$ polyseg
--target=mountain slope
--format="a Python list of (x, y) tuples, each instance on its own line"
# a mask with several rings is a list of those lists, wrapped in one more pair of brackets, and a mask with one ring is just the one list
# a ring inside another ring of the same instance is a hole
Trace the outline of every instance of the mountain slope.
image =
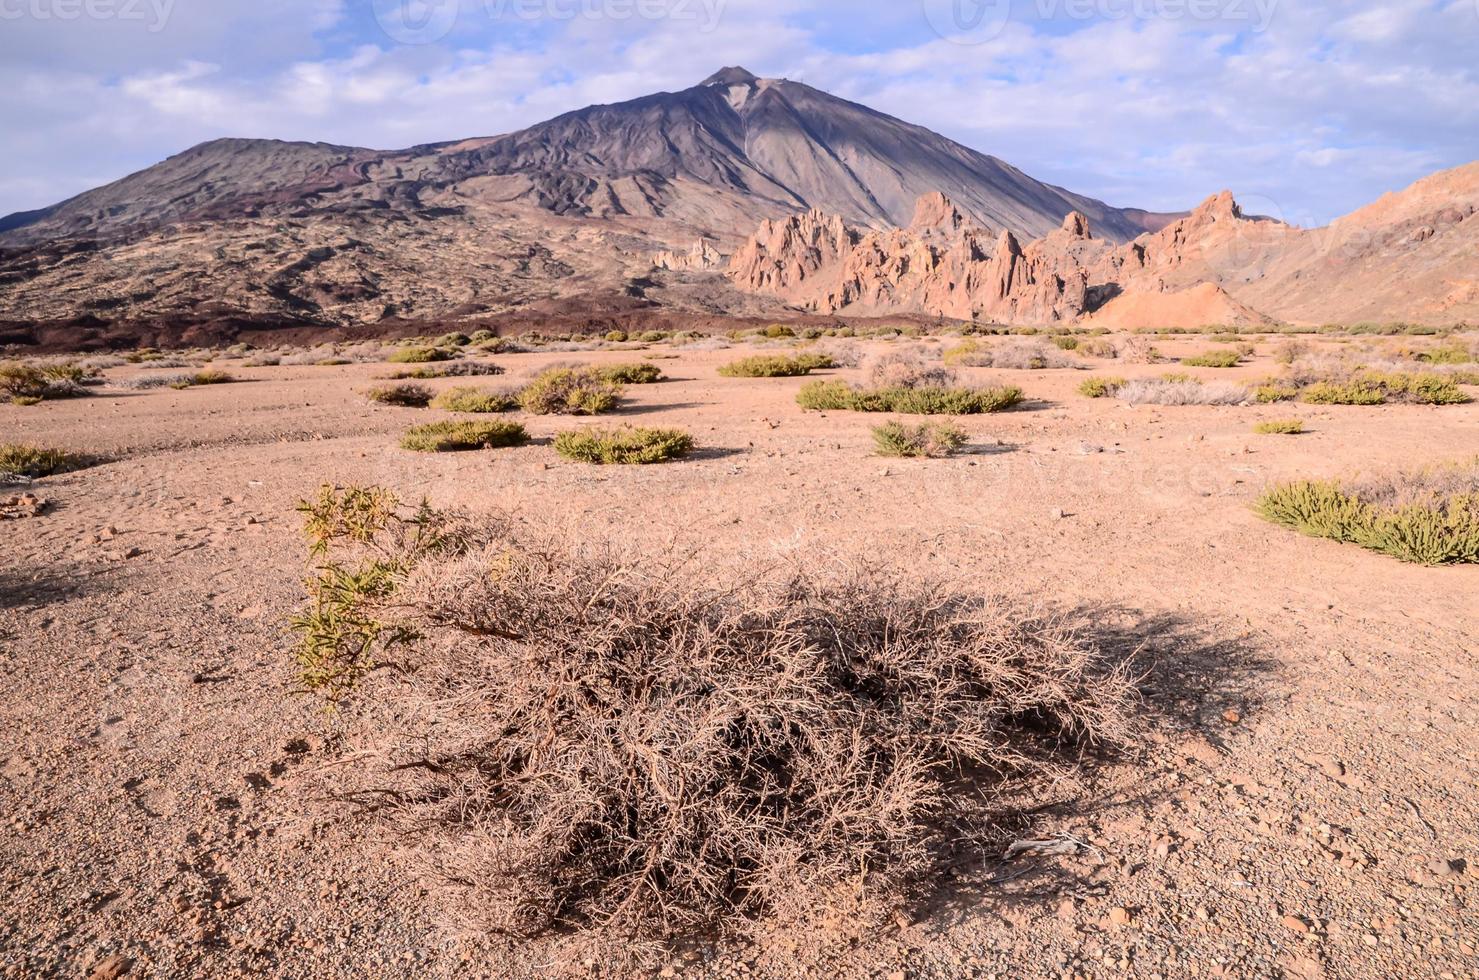
[(856, 223), (882, 226), (904, 224), (918, 196), (936, 190), (946, 193), (977, 225), (1035, 236), (1056, 227), (1071, 209), (1087, 214), (1105, 236), (1122, 242), (1169, 219), (1118, 208), (1034, 180), (1009, 165), (918, 127), (789, 80), (761, 79), (741, 68), (728, 68), (687, 90), (581, 109), (509, 135), (384, 152), (352, 147), (259, 140), (220, 140), (194, 148), (149, 169), (50, 208), (5, 219), (0, 244), (31, 244), (67, 236), (103, 237), (150, 224), (312, 210), (334, 205), (337, 196), (388, 203), (455, 188), (461, 196), (525, 203), (567, 216), (671, 218), (720, 237), (741, 237), (750, 227), (729, 227), (734, 214), (778, 216), (816, 206)]

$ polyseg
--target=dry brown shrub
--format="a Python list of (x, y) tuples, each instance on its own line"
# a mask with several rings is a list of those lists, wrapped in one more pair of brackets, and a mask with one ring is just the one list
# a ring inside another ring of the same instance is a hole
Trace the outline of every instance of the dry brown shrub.
[(866, 365), (866, 378), (868, 387), (884, 388), (948, 387), (954, 385), (957, 379), (956, 373), (940, 363), (937, 355), (933, 358), (922, 348), (916, 346), (884, 353), (871, 358)]
[(1009, 791), (1125, 736), (1131, 692), (1123, 667), (1069, 624), (933, 582), (863, 566), (813, 562), (786, 569), (747, 567), (707, 586), (694, 561), (633, 561), (613, 550), (577, 547), (498, 527), (493, 544), (466, 557), (423, 563), (395, 600), (420, 636), (405, 674), (383, 675), (376, 700), (384, 746), (360, 790), (392, 820), (430, 875), (453, 892), (449, 904), (463, 927), (522, 937), (574, 929), (574, 943), (639, 950), (702, 930), (745, 932), (764, 924), (834, 921), (873, 924), (930, 888), (948, 856), (1002, 839)]

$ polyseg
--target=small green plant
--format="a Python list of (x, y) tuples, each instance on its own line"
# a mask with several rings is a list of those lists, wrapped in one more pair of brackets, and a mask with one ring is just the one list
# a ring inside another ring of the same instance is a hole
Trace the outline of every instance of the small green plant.
[(769, 326), (763, 331), (763, 335), (767, 338), (771, 339), (794, 338), (796, 335), (793, 329), (787, 326), (779, 324), (774, 324)]
[(31, 406), (46, 400), (76, 397), (87, 393), (81, 386), (88, 376), (84, 370), (73, 364), (56, 364), (38, 368), (22, 362), (0, 362), (0, 396), (6, 397), (14, 404), (21, 406)]
[(608, 381), (619, 384), (647, 384), (656, 383), (663, 380), (663, 374), (660, 368), (655, 364), (643, 362), (635, 362), (599, 367), (598, 372)]
[(400, 444), (404, 449), (420, 452), (451, 452), (522, 446), (529, 442), (530, 437), (522, 424), (508, 421), (454, 421), (448, 420), (414, 427), (405, 434)]
[(441, 348), (420, 346), (401, 347), (392, 353), (387, 360), (391, 363), (428, 363), (449, 360), (453, 358), (453, 352)]
[(839, 410), (929, 415), (967, 415), (997, 412), (1012, 408), (1021, 402), (1023, 397), (1021, 389), (1011, 386), (992, 388), (937, 387), (931, 386), (909, 388), (903, 387), (856, 388), (841, 381), (814, 381), (804, 386), (797, 395), (797, 403), (806, 410)]
[(454, 362), (398, 369), (385, 376), (390, 380), (431, 380), (440, 378), (461, 377), (496, 376), (504, 373), (503, 368), (495, 364), (479, 361), (466, 360)]
[(722, 377), (743, 378), (795, 377), (809, 375), (812, 371), (826, 369), (834, 366), (830, 357), (813, 354), (796, 355), (757, 355), (741, 359), (719, 367), (718, 372)]
[(1303, 419), (1281, 419), (1261, 422), (1255, 425), (1254, 430), (1256, 434), (1271, 435), (1275, 434), (1288, 435), (1296, 435), (1305, 433)]
[(390, 406), (424, 408), (432, 401), (433, 393), (425, 386), (408, 383), (379, 386), (366, 390), (366, 397), (373, 402)]
[(1078, 386), (1078, 392), (1085, 397), (1098, 399), (1099, 398), (1113, 397), (1120, 387), (1126, 384), (1126, 380), (1118, 377), (1092, 377), (1087, 379)]
[(468, 386), (453, 388), (440, 393), (430, 403), (432, 408), (451, 412), (485, 414), (508, 412), (517, 406), (517, 400), (512, 394), (496, 390)]
[(1194, 356), (1182, 358), (1181, 363), (1186, 366), (1216, 368), (1231, 368), (1237, 366), (1243, 357), (1238, 350), (1210, 350)]
[(1308, 535), (1352, 543), (1410, 562), (1431, 565), (1479, 562), (1479, 458), (1464, 464), (1430, 468), (1364, 486), (1347, 487), (1333, 481), (1302, 481), (1276, 486), (1265, 493), (1256, 506), (1260, 514), (1269, 520)]
[(555, 440), (555, 449), (561, 456), (579, 462), (598, 464), (651, 464), (684, 457), (694, 449), (694, 440), (685, 432), (675, 429), (664, 429), (623, 427), (619, 428), (595, 428), (561, 433)]
[(619, 403), (622, 386), (607, 379), (597, 368), (554, 368), (535, 377), (518, 395), (521, 408), (533, 414), (595, 415), (613, 411)]
[(967, 433), (956, 424), (946, 421), (911, 424), (892, 421), (871, 429), (878, 455), (892, 457), (939, 458), (949, 456), (964, 446), (968, 438)]
[(612, 330), (604, 335), (604, 340), (608, 342), (617, 343), (625, 343), (628, 339), (628, 335), (625, 331), (617, 330)]
[(25, 444), (0, 444), (0, 473), (29, 478), (38, 478), (71, 471), (85, 467), (87, 463), (84, 458), (60, 450)]
[[(307, 582), (309, 605), (289, 623), (299, 637), (294, 652), (302, 686), (335, 702), (350, 692), (359, 680), (382, 665), (384, 656), (418, 636), (411, 628), (383, 620), (384, 607), (419, 561), (428, 555), (459, 551), (467, 541), (454, 519), (423, 502), (415, 512), (404, 515), (394, 494), (382, 488), (351, 487), (341, 490), (324, 485), (316, 499), (299, 502), (311, 559), (321, 561)], [(359, 560), (354, 566), (327, 559), (332, 549), (350, 546)]]
[(463, 347), (469, 345), (472, 341), (468, 335), (458, 332), (451, 332), (441, 336), (434, 341), (434, 346), (438, 348), (446, 348)]
[(1064, 335), (1056, 335), (1050, 338), (1052, 343), (1061, 350), (1068, 351), (1077, 351), (1081, 340), (1077, 337), (1072, 335), (1062, 334)]
[(1447, 405), (1468, 403), (1471, 399), (1459, 389), (1454, 380), (1443, 375), (1431, 373), (1385, 372), (1368, 371), (1358, 376), (1357, 383), (1376, 385), (1399, 400), (1420, 404)]

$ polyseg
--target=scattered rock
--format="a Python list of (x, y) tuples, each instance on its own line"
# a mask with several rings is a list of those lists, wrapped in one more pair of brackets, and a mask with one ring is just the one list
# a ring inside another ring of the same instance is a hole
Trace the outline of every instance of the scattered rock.
[(133, 960), (121, 954), (114, 954), (100, 961), (88, 974), (88, 980), (117, 980), (131, 972), (134, 964)]
[(0, 500), (0, 519), (19, 519), (39, 517), (44, 513), (50, 503), (47, 499), (39, 497), (31, 493), (14, 494)]

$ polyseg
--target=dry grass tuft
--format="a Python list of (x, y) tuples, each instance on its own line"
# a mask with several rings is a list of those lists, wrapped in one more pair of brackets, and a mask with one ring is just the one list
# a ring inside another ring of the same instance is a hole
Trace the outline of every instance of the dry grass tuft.
[(1225, 382), (1204, 382), (1178, 377), (1169, 378), (1133, 380), (1120, 385), (1114, 392), (1114, 397), (1133, 405), (1155, 405), (1178, 406), (1201, 405), (1219, 406), (1247, 404), (1254, 396), (1244, 385)]
[(937, 386), (866, 388), (852, 386), (842, 381), (815, 381), (804, 386), (797, 394), (797, 403), (804, 409), (824, 411), (831, 410), (927, 415), (968, 415), (999, 412), (1015, 407), (1024, 399), (1021, 389), (1011, 386), (990, 388), (942, 387)]
[(955, 385), (959, 379), (954, 371), (937, 362), (921, 347), (916, 346), (877, 355), (868, 360), (865, 366), (866, 385), (875, 388), (945, 388)]
[(25, 444), (0, 444), (0, 482), (10, 482), (14, 478), (34, 479), (84, 468), (90, 462), (84, 457), (54, 449)]
[(418, 384), (403, 383), (370, 388), (365, 393), (366, 397), (373, 402), (390, 406), (423, 408), (428, 406), (432, 400), (433, 394), (430, 389)]
[(973, 339), (966, 339), (962, 343), (944, 351), (943, 358), (947, 365), (982, 367), (1010, 370), (1039, 370), (1053, 368), (1083, 368), (1082, 361), (1064, 355), (1062, 347), (1033, 340), (1015, 339), (992, 345)]

